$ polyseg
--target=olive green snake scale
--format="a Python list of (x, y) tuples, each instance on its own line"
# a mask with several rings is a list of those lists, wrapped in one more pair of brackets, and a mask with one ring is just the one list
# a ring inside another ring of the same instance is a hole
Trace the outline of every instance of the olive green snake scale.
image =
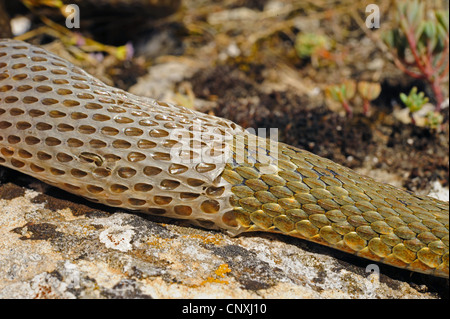
[(417, 195), (363, 176), (329, 160), (279, 142), (253, 135), (231, 121), (153, 99), (137, 96), (104, 84), (76, 66), (38, 47), (19, 41), (0, 39), (0, 164), (32, 176), (50, 184), (93, 201), (130, 210), (188, 220), (203, 227), (222, 230), (231, 235), (254, 231), (281, 233), (329, 246), (371, 260), (436, 276), (448, 278), (449, 215), (447, 202)]

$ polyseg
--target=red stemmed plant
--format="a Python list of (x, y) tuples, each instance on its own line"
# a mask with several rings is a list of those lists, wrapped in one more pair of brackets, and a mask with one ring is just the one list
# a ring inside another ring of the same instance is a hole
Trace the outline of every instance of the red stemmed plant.
[(425, 18), (426, 12), (424, 2), (414, 1), (403, 1), (397, 4), (398, 14), (397, 18), (398, 28), (393, 29), (386, 33), (384, 38), (385, 42), (394, 52), (394, 62), (397, 67), (405, 73), (414, 78), (419, 79), (423, 79), (429, 83), (433, 91), (437, 103), (435, 111), (439, 113), (443, 100), (442, 83), (444, 82), (449, 70), (449, 13), (445, 10), (433, 10), (429, 18)]

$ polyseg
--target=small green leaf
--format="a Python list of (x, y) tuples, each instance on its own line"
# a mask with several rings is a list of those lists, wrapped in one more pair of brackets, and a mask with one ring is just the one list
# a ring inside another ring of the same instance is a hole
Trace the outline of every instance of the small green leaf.
[(438, 10), (435, 14), (436, 18), (439, 23), (444, 29), (447, 34), (449, 31), (449, 12), (447, 11)]
[(409, 25), (414, 26), (417, 22), (422, 20), (421, 17), (422, 12), (423, 14), (423, 3), (419, 3), (418, 1), (413, 1), (406, 4), (406, 8), (408, 23)]
[(424, 33), (425, 37), (429, 39), (433, 39), (436, 35), (436, 27), (433, 21), (427, 21), (425, 22)]
[(427, 113), (426, 119), (426, 123), (430, 128), (437, 129), (439, 126), (443, 121), (443, 115), (438, 112), (433, 112), (431, 111)]
[(400, 93), (400, 98), (401, 100), (410, 111), (412, 113), (413, 113), (421, 109), (429, 100), (426, 96), (425, 98), (424, 92), (421, 92), (417, 93), (417, 87), (413, 87), (410, 92), (409, 95), (403, 94), (405, 93)]
[(408, 98), (406, 94), (402, 93), (400, 93), (400, 98), (402, 102), (403, 102), (406, 106)]
[(409, 31), (409, 25), (407, 20), (405, 19), (401, 19), (400, 21), (400, 25), (401, 29), (403, 32), (403, 33), (407, 34)]
[(415, 39), (420, 39), (424, 31), (426, 24), (426, 22), (425, 21), (421, 21), (419, 25), (415, 31), (415, 34), (414, 32)]
[(435, 46), (434, 44), (433, 50), (432, 52), (436, 55), (440, 53), (444, 50), (445, 46), (445, 40), (444, 40), (447, 35), (446, 31), (445, 31), (443, 26), (440, 24), (437, 25), (436, 36), (437, 40)]
[(386, 31), (388, 32), (383, 33), (382, 38), (385, 43), (388, 47), (394, 47), (394, 34), (393, 30)]

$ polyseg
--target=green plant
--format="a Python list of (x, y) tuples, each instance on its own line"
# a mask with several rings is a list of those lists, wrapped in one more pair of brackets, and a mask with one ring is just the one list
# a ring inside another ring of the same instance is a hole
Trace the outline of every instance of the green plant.
[(381, 86), (379, 83), (375, 82), (371, 82), (361, 81), (362, 82), (358, 82), (357, 87), (358, 92), (361, 97), (362, 97), (363, 101), (363, 114), (368, 115), (370, 111), (370, 101), (371, 101), (377, 98), (381, 92)]
[(320, 57), (329, 55), (330, 43), (329, 38), (324, 35), (317, 34), (313, 33), (298, 33), (296, 37), (295, 45), (295, 49), (299, 57), (303, 59), (311, 58), (312, 65), (317, 65)]
[(370, 102), (378, 97), (381, 92), (381, 85), (376, 82), (371, 82), (363, 81), (356, 83), (351, 80), (348, 80), (338, 85), (339, 84), (328, 85), (325, 89), (325, 93), (327, 98), (338, 102), (342, 105), (346, 112), (349, 117), (353, 114), (352, 108), (350, 106), (350, 102), (354, 97), (357, 93), (362, 98), (363, 102), (363, 114), (367, 116), (370, 111)]
[(340, 85), (329, 85), (325, 90), (326, 96), (331, 99), (338, 102), (342, 105), (346, 112), (349, 117), (352, 116), (352, 110), (349, 104), (349, 100), (352, 99), (356, 92), (356, 86), (355, 82), (351, 81), (346, 81)]
[(329, 41), (327, 37), (323, 35), (312, 33), (299, 33), (296, 38), (295, 47), (297, 54), (302, 58), (308, 58), (317, 53), (318, 50), (328, 49), (329, 45)]
[(400, 93), (400, 98), (401, 100), (410, 111), (412, 113), (419, 111), (429, 100), (427, 96), (426, 98), (424, 92), (421, 92), (417, 93), (417, 87), (413, 87), (410, 92), (409, 95), (403, 94), (405, 93)]
[(424, 79), (430, 84), (436, 99), (437, 104), (435, 110), (439, 112), (443, 99), (443, 94), (441, 85), (448, 73), (449, 67), (448, 52), (449, 54), (449, 14), (448, 10), (436, 10), (432, 11), (430, 17), (426, 19), (425, 3), (417, 0), (398, 2), (397, 7), (396, 26), (391, 30), (384, 34), (384, 41), (393, 52), (395, 65), (405, 73), (416, 79)]
[(428, 112), (426, 118), (426, 125), (431, 128), (434, 129), (439, 129), (439, 128), (443, 121), (443, 115), (438, 112)]
[[(404, 94), (405, 93), (400, 93), (400, 98), (403, 103), (407, 106), (409, 110), (412, 123), (416, 125), (416, 120), (412, 114), (421, 110), (425, 104), (429, 101), (428, 97), (422, 92), (417, 93), (417, 87), (413, 87), (408, 95)], [(426, 113), (425, 118), (425, 125), (433, 129), (439, 129), (439, 128), (443, 121), (443, 116), (437, 111), (431, 111)]]

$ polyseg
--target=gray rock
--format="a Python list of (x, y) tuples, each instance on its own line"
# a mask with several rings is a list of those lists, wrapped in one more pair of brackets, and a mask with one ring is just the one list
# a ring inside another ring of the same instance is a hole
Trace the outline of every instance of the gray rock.
[(381, 276), (365, 272), (366, 263), (358, 258), (297, 239), (269, 234), (256, 234), (232, 238), (219, 232), (198, 229), (176, 221), (118, 211), (86, 202), (80, 198), (48, 190), (51, 196), (12, 184), (0, 185), (0, 298), (433, 298), (446, 297), (436, 292), (432, 292), (433, 286), (442, 286), (445, 292), (446, 279), (431, 278), (426, 285), (419, 283), (411, 284), (407, 282), (408, 272), (388, 268), (380, 264)]

